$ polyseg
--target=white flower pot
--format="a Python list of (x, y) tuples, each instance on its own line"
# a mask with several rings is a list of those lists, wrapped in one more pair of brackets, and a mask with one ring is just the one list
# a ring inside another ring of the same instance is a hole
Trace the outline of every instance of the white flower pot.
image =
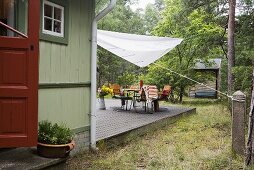
[(100, 97), (99, 98), (99, 109), (102, 110), (106, 110), (105, 103), (104, 96)]

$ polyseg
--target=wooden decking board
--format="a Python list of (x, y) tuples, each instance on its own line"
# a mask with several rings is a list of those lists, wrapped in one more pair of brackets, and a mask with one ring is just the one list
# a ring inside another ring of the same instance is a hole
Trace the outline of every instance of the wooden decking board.
[(122, 110), (120, 106), (119, 100), (113, 100), (107, 99), (106, 101), (106, 105), (107, 109), (105, 110), (97, 110), (96, 140), (98, 141), (104, 139), (133, 130), (152, 123), (158, 121), (176, 116), (189, 111), (193, 109), (192, 108), (180, 107), (173, 106), (165, 107), (161, 107), (159, 112), (156, 112), (152, 114), (148, 113), (145, 113), (143, 109), (139, 108), (135, 111), (134, 109), (130, 110), (131, 111)]

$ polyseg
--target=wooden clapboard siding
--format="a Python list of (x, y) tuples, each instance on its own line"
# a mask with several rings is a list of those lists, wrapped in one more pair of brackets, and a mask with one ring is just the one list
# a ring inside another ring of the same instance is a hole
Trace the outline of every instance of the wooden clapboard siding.
[(70, 4), (69, 13), (69, 38), (68, 45), (52, 43), (53, 42), (41, 41), (40, 44), (40, 83), (57, 82), (86, 82), (90, 80), (90, 49), (91, 45), (90, 41), (91, 37), (91, 14), (92, 9), (90, 9), (92, 5), (90, 1), (72, 0)]
[[(216, 83), (211, 81), (209, 81), (206, 83), (206, 87), (205, 85), (201, 85), (197, 84), (195, 86), (195, 91), (197, 92), (201, 91), (204, 92), (215, 91), (211, 89), (210, 88), (217, 89), (216, 88)], [(209, 88), (207, 87), (211, 87)]]
[[(40, 40), (40, 54), (39, 83), (45, 85), (43, 89), (39, 89), (39, 121), (47, 119), (56, 122), (64, 121), (72, 128), (78, 128), (90, 125), (89, 124), (90, 100), (90, 86), (89, 86), (91, 70), (90, 64), (91, 62), (90, 58), (91, 54), (91, 26), (94, 8), (94, 1), (90, 0), (69, 0), (69, 37), (68, 44), (60, 44)], [(75, 88), (58, 88), (54, 86), (48, 89), (46, 88), (52, 84), (69, 84), (89, 83), (85, 86), (79, 86)]]
[(89, 101), (90, 95), (83, 95), (85, 94), (89, 94), (89, 88), (75, 88), (57, 89), (51, 88), (53, 89), (43, 89), (39, 90), (39, 121), (47, 119), (53, 122), (62, 122), (66, 123), (66, 125), (72, 129), (74, 129), (87, 126), (89, 125), (89, 116), (88, 114), (90, 110), (90, 99)]

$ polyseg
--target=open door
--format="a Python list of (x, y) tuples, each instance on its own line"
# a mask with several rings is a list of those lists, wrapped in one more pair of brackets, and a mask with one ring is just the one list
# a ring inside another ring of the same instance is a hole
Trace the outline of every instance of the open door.
[(0, 0), (0, 148), (15, 147), (22, 147), (35, 146), (37, 142), (38, 112), (38, 72), (39, 38), (39, 24), (40, 0)]

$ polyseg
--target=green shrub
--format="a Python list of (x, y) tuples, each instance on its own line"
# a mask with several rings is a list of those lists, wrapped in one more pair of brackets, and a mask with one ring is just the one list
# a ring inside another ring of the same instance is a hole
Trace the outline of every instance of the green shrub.
[(38, 142), (46, 144), (66, 144), (71, 142), (73, 138), (73, 134), (71, 130), (70, 129), (66, 127), (66, 125), (62, 123), (63, 124), (58, 125), (57, 123), (53, 124), (47, 120), (45, 120), (40, 122), (39, 121), (38, 138)]

